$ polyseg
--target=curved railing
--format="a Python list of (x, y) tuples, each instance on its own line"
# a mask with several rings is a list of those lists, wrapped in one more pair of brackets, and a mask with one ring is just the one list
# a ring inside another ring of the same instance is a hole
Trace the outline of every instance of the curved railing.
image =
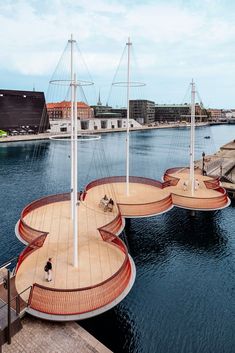
[(165, 174), (171, 175), (169, 174), (174, 174), (179, 171), (181, 170), (190, 169), (187, 167), (173, 167), (175, 168), (170, 168), (165, 171)]
[(220, 187), (216, 188), (216, 191), (221, 193), (221, 195), (225, 195), (227, 198), (227, 193), (225, 189), (223, 187), (219, 186)]
[(222, 194), (220, 195), (215, 197), (207, 198), (189, 197), (191, 196), (180, 195), (172, 193), (172, 200), (174, 205), (186, 208), (197, 210), (210, 210), (217, 209), (225, 207), (228, 203), (228, 198), (226, 192), (223, 188), (219, 188), (215, 190)]
[(209, 180), (205, 180), (204, 182), (205, 186), (209, 189), (218, 189), (220, 186), (220, 179), (218, 176), (217, 178)]
[(35, 239), (23, 250), (19, 256), (15, 272), (17, 273), (18, 270), (22, 263), (25, 259), (27, 257), (33, 252), (42, 247), (48, 234), (48, 233), (45, 232), (43, 233)]
[(50, 195), (48, 196), (34, 201), (25, 207), (21, 213), (21, 214), (18, 226), (18, 230), (19, 234), (23, 240), (24, 240), (29, 244), (35, 239), (42, 235), (43, 234), (47, 234), (49, 233), (39, 230), (35, 229), (31, 227), (26, 223), (24, 219), (29, 213), (38, 208), (54, 202), (66, 201), (70, 199), (70, 193), (62, 193), (64, 194)]
[(180, 179), (166, 174), (164, 174), (163, 179), (164, 181), (162, 185), (164, 189), (165, 188), (171, 186), (176, 186), (178, 183)]
[(165, 171), (166, 172), (164, 173), (169, 175), (170, 174), (174, 174), (181, 170), (190, 169), (187, 167), (176, 167), (174, 168), (170, 168)]
[(164, 199), (153, 202), (142, 204), (119, 204), (120, 210), (122, 215), (128, 217), (132, 217), (136, 216), (137, 217), (155, 215), (164, 212), (172, 207), (172, 198), (170, 194), (169, 195), (164, 198)]
[(180, 180), (181, 179), (171, 175), (177, 172), (182, 169), (186, 169), (182, 167), (178, 167), (176, 168), (171, 168), (166, 170), (163, 177), (164, 183), (163, 182), (163, 187), (174, 186), (176, 186)]
[(106, 238), (102, 236), (105, 232), (116, 236), (117, 233), (121, 230), (122, 230), (123, 226), (123, 219), (121, 215), (119, 207), (118, 206), (118, 211), (119, 211), (118, 215), (109, 223), (103, 226), (98, 228), (99, 231), (104, 241)]
[(20, 220), (18, 226), (18, 231), (22, 239), (28, 243), (29, 244), (35, 239), (36, 239), (40, 236), (45, 233), (45, 232), (38, 230), (37, 230), (33, 228), (28, 225), (27, 224), (24, 220)]
[[(97, 186), (110, 183), (121, 183), (126, 182), (126, 177), (124, 176), (112, 176), (114, 177), (109, 177), (98, 179), (87, 184), (86, 188), (85, 189), (86, 192), (90, 189), (96, 186)], [(142, 183), (148, 185), (154, 186), (160, 188), (162, 188), (162, 183), (156, 180), (143, 177), (130, 176), (129, 179), (130, 182), (135, 183)]]
[(71, 290), (67, 289), (66, 290), (49, 288), (34, 283), (29, 302), (29, 308), (51, 315), (77, 315), (96, 310), (112, 302), (120, 296), (127, 287), (131, 277), (131, 264), (125, 244), (115, 235), (105, 230), (102, 231), (110, 234), (109, 239), (106, 235), (106, 241), (108, 241), (121, 250), (126, 255), (123, 263), (119, 270), (106, 280), (102, 282), (92, 286), (82, 288), (72, 289)]
[[(172, 168), (165, 171), (163, 178), (164, 182), (163, 184), (163, 188), (165, 187), (172, 186), (176, 186), (180, 180), (181, 179), (171, 175), (181, 170), (186, 169), (190, 169), (188, 168), (178, 167), (176, 168)], [(220, 177), (214, 178), (212, 176), (210, 180), (205, 180), (203, 181), (205, 185), (208, 189), (218, 189), (216, 188), (220, 187)]]
[[(172, 204), (171, 195), (168, 196), (161, 200), (156, 201), (148, 203), (136, 204), (130, 204), (118, 203), (120, 210), (122, 216), (127, 217), (132, 217), (136, 216), (137, 217), (154, 215), (165, 211), (171, 208)], [(86, 187), (86, 192), (92, 188), (101, 185), (113, 183), (120, 183), (126, 182), (126, 176), (115, 176), (113, 177), (109, 177), (96, 180), (90, 183)], [(129, 180), (133, 183), (139, 183), (156, 187), (162, 189), (170, 184), (166, 185), (166, 183), (162, 183), (153, 179), (146, 178), (144, 177), (140, 177), (130, 176)]]

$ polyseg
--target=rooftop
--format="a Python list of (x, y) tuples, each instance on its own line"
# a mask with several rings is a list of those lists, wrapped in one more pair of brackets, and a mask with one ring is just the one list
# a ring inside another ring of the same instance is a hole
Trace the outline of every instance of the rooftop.
[[(60, 108), (71, 108), (71, 102), (69, 101), (63, 101), (61, 102), (47, 103), (47, 108), (51, 109)], [(77, 102), (77, 107), (80, 108), (89, 108), (91, 107), (87, 104), (83, 102)]]

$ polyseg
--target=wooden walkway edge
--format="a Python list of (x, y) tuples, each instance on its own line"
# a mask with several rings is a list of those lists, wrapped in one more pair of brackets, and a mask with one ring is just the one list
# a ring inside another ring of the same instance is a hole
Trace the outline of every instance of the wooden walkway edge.
[(72, 353), (76, 352), (89, 353), (112, 353), (112, 351), (110, 350), (75, 322), (68, 322), (64, 323), (47, 321), (36, 319), (30, 316), (26, 316), (22, 319), (23, 329), (12, 338), (12, 344), (10, 345), (5, 344), (2, 348), (2, 353)]

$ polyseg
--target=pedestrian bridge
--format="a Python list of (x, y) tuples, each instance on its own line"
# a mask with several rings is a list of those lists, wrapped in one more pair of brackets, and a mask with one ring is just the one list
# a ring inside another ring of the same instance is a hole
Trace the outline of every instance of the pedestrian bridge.
[[(129, 195), (126, 195), (126, 188), (125, 177), (114, 177), (99, 179), (88, 184), (80, 197), (80, 204), (78, 208), (78, 250), (79, 264), (77, 268), (73, 266), (73, 239), (72, 224), (70, 216), (70, 193), (47, 196), (31, 203), (22, 211), (20, 219), (16, 226), (16, 235), (27, 246), (21, 254), (17, 265), (15, 283), (17, 292), (21, 293), (26, 288), (31, 287), (30, 295), (26, 292), (22, 293), (21, 299), (27, 303), (27, 312), (36, 316), (52, 320), (79, 320), (100, 314), (118, 304), (128, 293), (133, 285), (135, 278), (135, 265), (124, 243), (119, 236), (125, 226), (125, 218), (137, 218), (153, 216), (169, 211), (172, 207), (176, 206), (192, 210), (211, 210), (224, 208), (229, 205), (229, 200), (224, 189), (220, 187), (219, 179), (210, 178), (202, 175), (201, 170), (196, 170), (195, 174), (199, 181), (199, 188), (191, 195), (189, 190), (184, 190), (183, 184), (189, 177), (189, 168), (175, 168), (166, 171), (163, 182), (141, 177), (130, 177)], [(53, 271), (53, 280), (49, 282), (45, 281), (43, 269), (48, 257), (52, 257)], [(105, 195), (114, 200), (114, 208), (109, 212), (100, 207), (100, 201)]]

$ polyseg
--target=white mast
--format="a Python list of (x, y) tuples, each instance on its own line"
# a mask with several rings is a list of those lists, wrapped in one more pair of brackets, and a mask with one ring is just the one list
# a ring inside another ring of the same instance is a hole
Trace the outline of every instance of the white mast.
[(194, 171), (194, 163), (195, 155), (194, 157), (195, 149), (195, 84), (193, 80), (192, 79), (191, 86), (192, 86), (191, 91), (191, 129), (190, 148), (190, 180), (191, 190), (191, 194), (194, 195), (194, 186), (195, 182)]
[(73, 40), (73, 36), (71, 33), (71, 39), (68, 41), (71, 45), (71, 89), (71, 150), (70, 154), (71, 162), (71, 217), (73, 220), (73, 179), (74, 173), (73, 169), (74, 161), (74, 157), (73, 153), (74, 149), (73, 145), (74, 143), (73, 135), (74, 125), (74, 90), (73, 81), (74, 77), (73, 58), (73, 44), (77, 41)]
[(71, 39), (68, 41), (71, 45), (71, 105), (71, 218), (73, 221), (73, 263), (74, 267), (78, 267), (78, 221), (77, 198), (77, 89), (76, 74), (74, 74), (73, 59), (73, 46), (76, 42), (71, 34)]
[(129, 124), (130, 108), (129, 104), (130, 88), (130, 48), (132, 44), (130, 41), (130, 37), (129, 36), (128, 41), (126, 44), (128, 47), (128, 59), (127, 78), (127, 125), (126, 144), (126, 195), (129, 196)]
[(73, 257), (74, 267), (78, 267), (78, 210), (77, 189), (78, 183), (77, 162), (77, 85), (76, 74), (74, 74), (74, 84), (73, 82), (74, 90), (74, 122), (73, 127), (74, 125), (73, 140), (73, 145), (74, 149), (73, 154), (74, 158), (73, 159), (73, 183), (74, 181), (73, 190), (73, 229), (74, 247), (73, 251), (74, 255)]

